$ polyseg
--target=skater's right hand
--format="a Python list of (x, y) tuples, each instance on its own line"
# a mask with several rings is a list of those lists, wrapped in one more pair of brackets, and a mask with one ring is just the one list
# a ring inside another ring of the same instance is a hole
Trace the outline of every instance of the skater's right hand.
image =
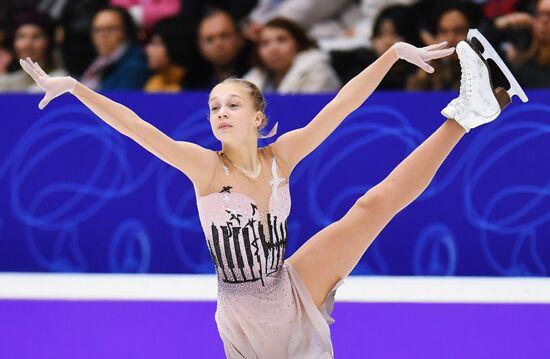
[(25, 60), (21, 59), (19, 60), (21, 66), (33, 79), (45, 92), (45, 96), (39, 103), (38, 107), (42, 109), (53, 99), (67, 92), (71, 92), (74, 88), (76, 81), (75, 79), (69, 76), (59, 77), (51, 77), (44, 72), (42, 68), (28, 57)]
[(425, 62), (427, 61), (444, 57), (450, 55), (455, 51), (454, 47), (446, 49), (444, 48), (448, 43), (445, 41), (440, 43), (418, 48), (406, 42), (396, 42), (393, 46), (398, 59), (403, 59), (421, 68), (427, 72), (432, 73), (434, 72), (434, 68)]

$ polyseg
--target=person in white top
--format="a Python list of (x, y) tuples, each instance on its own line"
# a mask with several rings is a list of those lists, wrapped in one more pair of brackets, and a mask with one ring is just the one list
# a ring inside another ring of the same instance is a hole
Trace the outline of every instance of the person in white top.
[(249, 16), (244, 31), (247, 38), (255, 41), (263, 24), (276, 17), (284, 17), (292, 20), (304, 26), (309, 35), (318, 41), (320, 47), (325, 51), (334, 50), (347, 50), (360, 47), (371, 48), (372, 29), (375, 19), (384, 8), (396, 4), (409, 5), (417, 2), (418, 0), (287, 0), (260, 0)]
[[(64, 76), (68, 74), (62, 67), (57, 65), (54, 56), (54, 42), (55, 22), (47, 15), (39, 12), (31, 11), (21, 15), (17, 21), (15, 29), (14, 44), (13, 43), (16, 58), (24, 58), (28, 57), (37, 62), (49, 72), (53, 76)], [(41, 92), (42, 90), (22, 69), (10, 73), (4, 68), (4, 74), (0, 68), (0, 92)]]
[(256, 57), (256, 66), (243, 77), (252, 82), (263, 91), (286, 94), (293, 93), (312, 93), (335, 92), (341, 87), (340, 81), (330, 62), (329, 56), (317, 47), (316, 42), (308, 36), (300, 25), (290, 20), (283, 18), (274, 18), (265, 24), (260, 33), (255, 53)]

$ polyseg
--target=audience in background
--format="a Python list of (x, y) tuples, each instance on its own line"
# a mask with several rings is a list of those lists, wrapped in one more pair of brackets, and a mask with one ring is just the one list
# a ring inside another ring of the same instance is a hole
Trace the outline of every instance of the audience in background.
[[(436, 15), (436, 19), (437, 29), (435, 38), (435, 42), (447, 41), (449, 47), (455, 47), (460, 41), (465, 39), (469, 29), (476, 27), (476, 15), (472, 12), (472, 8), (462, 2), (449, 2), (442, 5)], [(410, 90), (440, 90), (459, 89), (460, 85), (461, 69), (456, 52), (452, 55), (437, 60), (433, 60), (429, 63), (436, 70), (432, 75), (421, 69), (416, 70), (416, 73), (408, 78), (406, 88)]]
[(154, 71), (154, 75), (150, 78), (144, 88), (148, 92), (176, 92), (182, 90), (185, 76), (189, 65), (188, 57), (192, 39), (186, 39), (186, 32), (180, 21), (176, 18), (169, 18), (158, 21), (154, 26), (150, 35), (150, 39), (145, 49), (148, 60), (149, 69)]
[[(155, 91), (208, 90), (225, 78), (247, 76), (265, 90), (286, 93), (337, 91), (341, 86), (367, 67), (396, 42), (404, 41), (420, 47), (446, 40), (452, 47), (466, 37), (469, 28), (478, 28), (501, 54), (524, 87), (550, 87), (550, 32), (549, 0), (216, 0), (186, 1), (180, 0), (0, 0), (0, 91), (39, 91), (38, 87), (28, 80), (18, 64), (18, 59), (28, 53), (52, 74), (69, 74), (96, 90), (117, 89)], [(429, 74), (402, 61), (397, 62), (380, 84), (381, 89), (412, 90), (457, 90), (460, 84), (460, 65), (456, 55), (430, 62), (436, 73)], [(506, 85), (506, 81), (492, 64), (495, 85)], [(26, 16), (36, 17), (28, 26), (21, 26), (21, 20)]]
[(5, 1), (0, 1), (0, 74), (2, 69), (8, 66), (11, 59), (11, 54), (7, 50), (7, 34), (9, 27), (8, 20), (9, 18), (7, 2)]
[[(33, 62), (38, 62), (43, 69), (53, 76), (63, 76), (67, 75), (66, 71), (61, 67), (55, 56), (54, 38), (55, 32), (55, 23), (48, 15), (32, 11), (20, 15), (15, 26), (14, 42), (13, 46), (16, 58), (25, 58), (29, 57)], [(6, 59), (4, 62), (4, 73), (0, 73), (0, 91), (4, 92), (8, 91), (13, 92), (41, 92), (42, 90), (26, 73), (23, 69), (19, 69), (15, 72), (7, 73)]]
[[(410, 20), (415, 20), (418, 27), (420, 24), (418, 20), (419, 14), (413, 11), (413, 9), (407, 6), (418, 2), (418, 0), (360, 0), (361, 18), (355, 26), (347, 31), (347, 35), (356, 39), (364, 46), (368, 48), (372, 48), (372, 43), (371, 41), (375, 35), (373, 31), (377, 20), (384, 9), (397, 5), (407, 5), (406, 9), (408, 10)], [(418, 37), (419, 28), (415, 28), (414, 33), (406, 34), (409, 36)]]
[(186, 19), (190, 20), (204, 17), (205, 13), (212, 9), (217, 9), (222, 10), (230, 15), (238, 24), (247, 17), (250, 12), (257, 4), (259, 0), (203, 0), (197, 1), (188, 0), (186, 1), (182, 1), (181, 9), (181, 16)]
[(284, 18), (274, 18), (263, 26), (259, 36), (255, 51), (255, 66), (244, 78), (256, 84), (262, 91), (275, 92), (286, 94), (293, 93), (316, 93), (337, 91), (341, 84), (335, 72), (331, 67), (328, 55), (316, 47), (315, 41), (308, 37), (304, 29), (296, 23)]
[(9, 43), (6, 30), (0, 28), (0, 76), (1, 76), (9, 72), (10, 68), (10, 65), (14, 64), (14, 57), (12, 53), (11, 48), (12, 47)]
[[(410, 16), (410, 11), (408, 7), (403, 5), (394, 5), (384, 9), (375, 20), (371, 41), (373, 45), (372, 49), (363, 48), (345, 51), (332, 51), (331, 54), (334, 66), (342, 82), (347, 82), (362, 71), (372, 63), (393, 45), (398, 42), (402, 41), (407, 42), (416, 46), (421, 46), (418, 30), (418, 25), (414, 16)], [(408, 76), (416, 72), (416, 66), (404, 61), (398, 61), (390, 70), (379, 85), (380, 89), (403, 89)]]
[(550, 87), (550, 0), (538, 0), (536, 3), (534, 16), (527, 13), (515, 13), (504, 16), (496, 20), (497, 27), (503, 30), (507, 30), (511, 32), (524, 28), (529, 30), (531, 42), (527, 48), (523, 49), (517, 47), (512, 43), (508, 43), (506, 50), (506, 57), (516, 75), (518, 81), (523, 85), (527, 87)]
[(86, 71), (81, 79), (82, 83), (93, 89), (104, 90), (127, 89), (142, 89), (150, 75), (143, 49), (135, 44), (137, 33), (135, 24), (129, 13), (123, 8), (110, 6), (99, 11), (94, 17), (92, 23), (92, 40), (98, 55)]
[(150, 30), (156, 22), (164, 18), (173, 17), (179, 14), (181, 9), (181, 0), (110, 0), (110, 5), (123, 7), (129, 11), (137, 25), (145, 30)]
[(96, 54), (91, 37), (91, 27), (93, 16), (101, 9), (107, 6), (107, 0), (79, 0), (77, 1), (65, 1), (65, 5), (59, 21), (62, 28), (61, 51), (65, 67), (70, 74), (75, 77), (80, 78), (86, 69), (94, 59)]
[(514, 13), (520, 11), (527, 11), (534, 1), (531, 0), (486, 0), (483, 4), (483, 13), (486, 18), (491, 19), (508, 14)]
[(249, 22), (244, 31), (248, 38), (255, 41), (263, 24), (276, 17), (283, 17), (300, 24), (308, 32), (309, 36), (317, 40), (329, 38), (342, 37), (345, 32), (356, 24), (360, 19), (360, 11), (355, 0), (262, 0), (249, 16)]
[[(56, 32), (56, 44), (60, 50), (64, 62), (64, 66), (71, 75), (79, 78), (87, 67), (95, 57), (95, 52), (90, 37), (91, 21), (94, 14), (100, 9), (108, 5), (108, 0), (80, 0), (76, 1), (58, 0), (8, 0), (6, 1), (0, 1), (0, 4), (4, 3), (5, 7), (0, 5), (0, 15), (5, 9), (6, 19), (6, 24), (9, 28), (12, 21), (17, 19), (20, 14), (30, 11), (37, 11), (48, 15), (58, 24), (58, 28)], [(18, 62), (14, 61), (12, 67), (19, 67)], [(0, 18), (0, 28), (3, 22)]]
[(216, 9), (210, 9), (204, 16), (199, 23), (197, 40), (199, 50), (204, 62), (200, 69), (197, 69), (198, 75), (202, 78), (192, 82), (192, 87), (198, 89), (209, 89), (219, 82), (229, 77), (241, 77), (250, 67), (250, 50), (251, 46), (246, 41), (240, 32), (237, 24), (230, 14), (222, 10)]

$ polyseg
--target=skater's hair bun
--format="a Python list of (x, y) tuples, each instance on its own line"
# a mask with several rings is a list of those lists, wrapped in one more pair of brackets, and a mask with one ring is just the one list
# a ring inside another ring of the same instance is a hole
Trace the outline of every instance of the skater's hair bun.
[[(228, 78), (221, 82), (223, 84), (236, 84), (244, 88), (249, 95), (253, 102), (254, 107), (256, 111), (260, 111), (262, 114), (262, 121), (259, 126), (257, 130), (262, 130), (267, 124), (268, 120), (265, 111), (267, 104), (266, 100), (261, 91), (255, 84), (250, 81), (244, 79), (238, 78)], [(261, 135), (260, 133), (257, 134)]]

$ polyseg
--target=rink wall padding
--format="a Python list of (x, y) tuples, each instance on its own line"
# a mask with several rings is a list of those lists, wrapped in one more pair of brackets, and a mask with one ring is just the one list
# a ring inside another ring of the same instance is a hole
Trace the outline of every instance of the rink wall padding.
[[(43, 112), (38, 109), (39, 95), (2, 95), (0, 99), (2, 130), (0, 134), (0, 271), (29, 272), (138, 273), (213, 273), (214, 269), (199, 222), (192, 184), (184, 175), (147, 152), (130, 139), (105, 124), (73, 97), (67, 95), (54, 100)], [(531, 101), (525, 105), (515, 100), (496, 121), (473, 130), (464, 137), (449, 156), (426, 191), (414, 202), (394, 217), (369, 249), (352, 274), (483, 276), (548, 276), (550, 271), (550, 150), (550, 91), (527, 91)], [(386, 177), (392, 169), (445, 121), (439, 111), (457, 94), (453, 92), (432, 93), (380, 92), (375, 93), (320, 146), (297, 166), (291, 177), (292, 210), (289, 220), (288, 256), (315, 233), (343, 216), (357, 198)], [(221, 148), (210, 128), (206, 93), (184, 93), (171, 95), (113, 92), (105, 95), (133, 109), (139, 115), (175, 139), (191, 141), (212, 149)], [(268, 96), (268, 128), (278, 120), (280, 134), (306, 125), (334, 95)]]

